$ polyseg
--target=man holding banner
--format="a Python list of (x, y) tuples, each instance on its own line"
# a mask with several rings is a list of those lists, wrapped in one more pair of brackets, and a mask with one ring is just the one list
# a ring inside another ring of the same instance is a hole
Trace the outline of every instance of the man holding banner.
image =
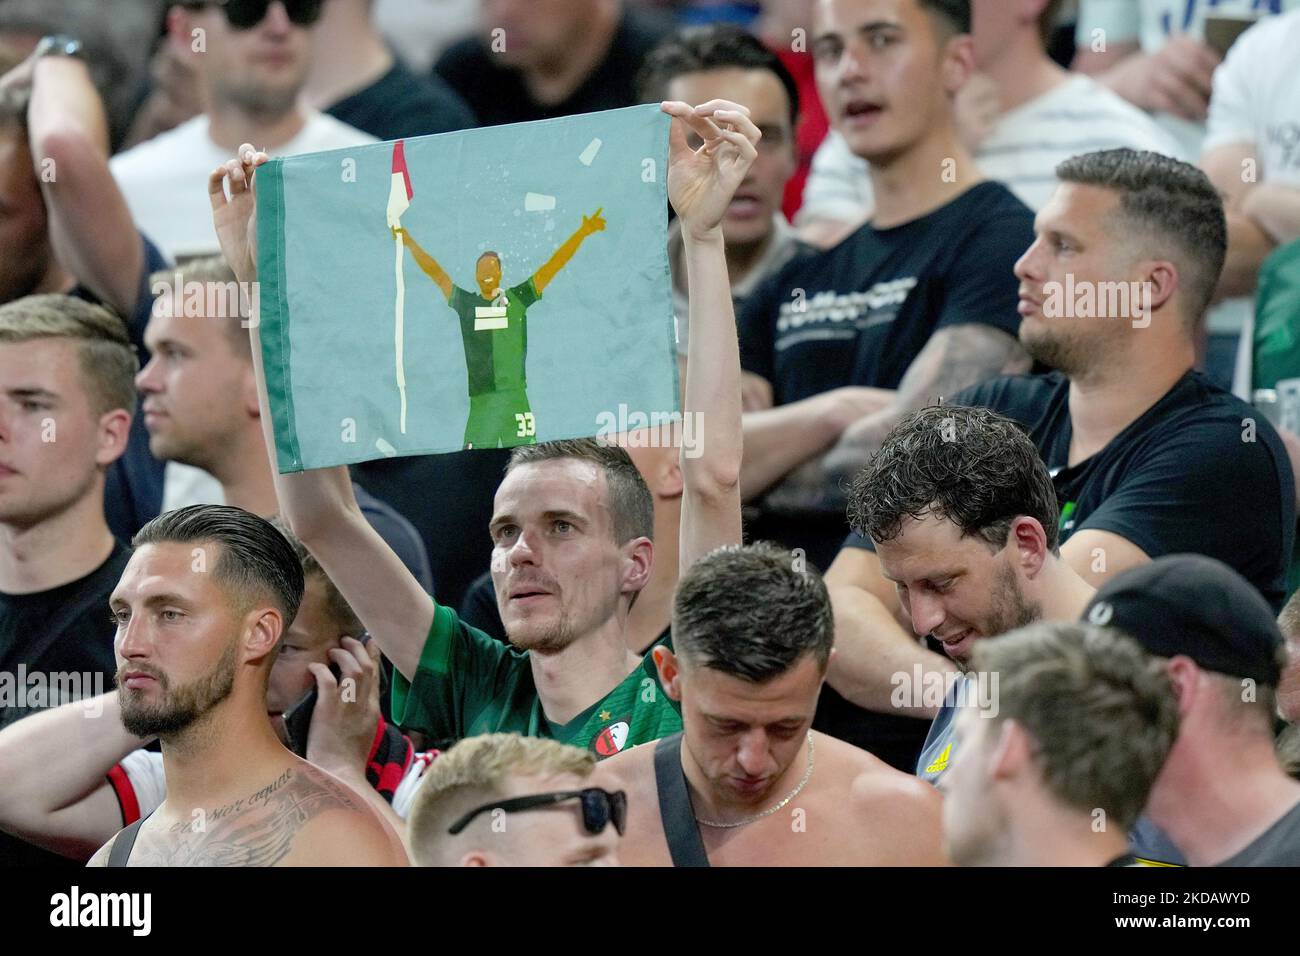
[[(653, 505), (643, 480), (619, 477), (627, 453), (604, 456), (604, 468), (593, 464), (594, 452), (539, 446), (513, 463), (495, 499), (492, 573), (501, 615), (514, 648), (507, 648), (464, 623), (426, 594), (360, 515), (345, 466), (276, 475), (282, 514), (332, 578), (396, 669), (395, 716), (432, 737), (513, 731), (588, 747), (603, 756), (680, 730), (680, 717), (653, 675), (653, 665), (627, 651), (625, 633), (630, 606), (649, 578)], [(720, 225), (726, 209), (756, 156), (759, 132), (743, 106), (716, 99), (696, 108), (677, 102), (662, 104), (671, 117), (667, 191), (683, 225), (692, 328), (683, 414), (709, 417), (708, 441), (681, 460), (684, 489), (679, 547), (681, 569), (720, 546), (740, 543), (741, 400), (739, 354)], [(215, 221), (226, 257), (243, 282), (257, 278), (254, 170), (268, 159), (245, 144), (236, 158), (213, 172), (209, 186)], [(261, 406), (268, 444), (274, 449), (275, 437), (260, 344), (254, 348)], [(698, 150), (686, 145), (687, 127), (704, 141)], [(571, 373), (582, 374), (581, 358), (575, 357)]]

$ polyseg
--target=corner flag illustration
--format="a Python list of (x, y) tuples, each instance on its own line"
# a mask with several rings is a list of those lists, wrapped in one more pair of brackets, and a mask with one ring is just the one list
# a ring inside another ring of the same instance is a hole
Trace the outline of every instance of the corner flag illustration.
[[(401, 235), (394, 232), (396, 286), (394, 343), (396, 380), (400, 399), (400, 432), (406, 434), (407, 400), (404, 361), (404, 306), (405, 292), (403, 272), (403, 241)], [(394, 143), (392, 161), (392, 172), (387, 209), (387, 222), (390, 229), (395, 230), (400, 227), (400, 216), (409, 208), (413, 193), (405, 156), (403, 139)]]

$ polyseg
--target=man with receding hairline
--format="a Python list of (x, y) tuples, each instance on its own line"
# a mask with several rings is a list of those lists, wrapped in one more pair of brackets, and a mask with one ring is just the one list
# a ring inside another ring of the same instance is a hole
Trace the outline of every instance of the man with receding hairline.
[(90, 865), (145, 866), (405, 865), (405, 855), (395, 835), (363, 800), (335, 778), (291, 753), (281, 744), (265, 715), (266, 688), (277, 646), (302, 601), (303, 568), (288, 540), (266, 521), (236, 507), (201, 505), (171, 511), (148, 523), (134, 539), (135, 551), (109, 603), (117, 628), (118, 681), (122, 724), (131, 734), (160, 737), (168, 794), (154, 813), (124, 829), (92, 858)]

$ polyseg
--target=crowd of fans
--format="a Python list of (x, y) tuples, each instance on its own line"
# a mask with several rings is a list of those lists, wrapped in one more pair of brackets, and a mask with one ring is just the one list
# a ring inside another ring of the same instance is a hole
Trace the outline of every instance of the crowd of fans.
[[(0, 864), (145, 865), (1300, 865), (1300, 572), (1296, 537), (1300, 436), (1300, 2), (1278, 0), (0, 0), (0, 780)], [(569, 440), (279, 474), (257, 323), (237, 294), (198, 315), (184, 289), (256, 283), (256, 169), (271, 157), (644, 104), (669, 114), (669, 260), (684, 418), (708, 423), (698, 454), (678, 454), (680, 424), (644, 441)]]

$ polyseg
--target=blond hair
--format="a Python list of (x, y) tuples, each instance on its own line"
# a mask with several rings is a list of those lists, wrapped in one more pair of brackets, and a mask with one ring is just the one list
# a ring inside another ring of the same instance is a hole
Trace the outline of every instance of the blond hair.
[(467, 812), (506, 793), (506, 781), (513, 776), (548, 776), (571, 774), (584, 778), (589, 777), (597, 763), (591, 752), (550, 740), (502, 733), (472, 737), (459, 742), (433, 762), (416, 792), (408, 819), (408, 841), (413, 860), (419, 866), (443, 866), (442, 851), (449, 840), (448, 828)]
[(82, 379), (94, 410), (100, 415), (119, 408), (133, 413), (136, 403), (135, 377), (139, 364), (125, 324), (122, 319), (107, 309), (72, 296), (57, 294), (40, 294), (26, 296), (0, 306), (0, 343), (19, 343), (48, 338), (72, 339), (77, 343)]

